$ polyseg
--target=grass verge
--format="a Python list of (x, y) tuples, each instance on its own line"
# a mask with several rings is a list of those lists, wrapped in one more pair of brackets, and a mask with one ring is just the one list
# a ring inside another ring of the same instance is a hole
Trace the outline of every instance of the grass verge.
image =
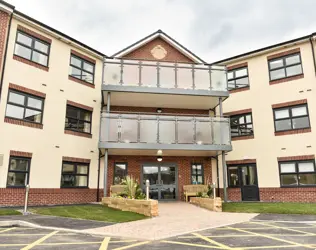
[(13, 209), (2, 209), (1, 207), (0, 212), (0, 216), (13, 215), (21, 215), (21, 213)]
[(109, 222), (126, 222), (144, 219), (146, 216), (139, 214), (131, 212), (116, 210), (105, 206), (99, 205), (75, 205), (71, 206), (66, 206), (46, 207), (34, 208), (30, 209), (30, 211), (37, 214), (46, 215), (65, 217), (70, 217), (72, 218), (83, 219), (100, 221)]
[(264, 213), (285, 214), (301, 214), (316, 215), (316, 203), (272, 203), (256, 202), (252, 203), (223, 203), (223, 211), (226, 212), (232, 212), (255, 213)]

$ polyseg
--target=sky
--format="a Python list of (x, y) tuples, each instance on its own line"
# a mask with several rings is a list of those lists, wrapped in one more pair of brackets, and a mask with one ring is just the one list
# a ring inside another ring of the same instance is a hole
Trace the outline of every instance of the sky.
[(104, 53), (109, 56), (159, 29), (165, 32), (200, 57), (209, 63), (270, 45), (316, 32), (316, 21), (315, 14), (316, 0), (171, 0), (6, 0), (18, 10)]

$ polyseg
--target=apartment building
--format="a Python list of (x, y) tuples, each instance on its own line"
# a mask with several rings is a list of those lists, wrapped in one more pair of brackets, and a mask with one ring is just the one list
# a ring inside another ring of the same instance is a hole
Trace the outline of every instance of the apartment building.
[[(230, 117), (233, 150), (226, 155), (228, 189), (228, 199), (235, 201), (247, 200), (312, 202), (316, 202), (315, 139), (316, 135), (313, 127), (316, 123), (315, 98), (315, 43), (315, 34), (310, 35), (225, 59), (214, 63), (227, 66), (228, 72), (228, 84), (230, 91), (230, 96), (223, 104), (224, 114)], [(218, 179), (222, 180), (222, 176)]]
[(150, 195), (153, 199), (166, 200), (177, 200), (182, 199), (184, 184), (200, 184), (211, 182), (215, 171), (214, 159), (219, 155), (231, 150), (229, 119), (216, 114), (215, 110), (229, 95), (227, 87), (226, 70), (224, 66), (211, 66), (166, 34), (160, 30), (144, 38), (110, 57), (16, 10), (13, 6), (1, 1), (0, 8), (1, 95), (0, 104), (0, 206), (15, 206), (22, 205), (24, 201), (25, 185), (30, 184), (29, 205), (67, 204), (85, 203), (99, 200), (104, 195), (109, 195), (111, 185), (119, 184), (126, 174), (136, 177), (142, 185), (148, 178), (151, 184)]
[(11, 206), (23, 204), (26, 183), (30, 185), (30, 205), (45, 204), (82, 203), (96, 200), (99, 152), (98, 148), (101, 94), (101, 86), (103, 62), (103, 54), (62, 33), (35, 20), (18, 11), (14, 10), (14, 6), (1, 1), (0, 8), (0, 25), (1, 69), (0, 132), (1, 136), (0, 147), (0, 206)]
[(6, 2), (0, 0), (0, 202), (0, 206), (17, 206), (23, 204), (25, 185), (30, 184), (29, 205), (74, 204), (99, 201), (102, 196), (110, 195), (110, 186), (119, 184), (127, 174), (137, 178), (143, 187), (147, 179), (151, 182), (150, 198), (161, 200), (183, 200), (183, 185), (204, 184), (215, 182), (218, 194), (232, 201), (283, 201), (316, 202), (316, 181), (313, 125), (316, 121), (315, 106), (313, 95), (316, 74), (315, 53), (315, 34), (284, 42), (212, 63), (207, 63), (161, 30), (155, 32), (123, 49), (110, 57), (22, 13)]

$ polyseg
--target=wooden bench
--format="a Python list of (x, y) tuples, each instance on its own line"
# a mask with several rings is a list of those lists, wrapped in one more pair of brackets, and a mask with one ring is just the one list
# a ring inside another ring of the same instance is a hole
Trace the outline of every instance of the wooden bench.
[(110, 188), (110, 197), (112, 197), (114, 195), (120, 194), (124, 192), (126, 187), (126, 185), (111, 185)]
[(188, 202), (188, 198), (191, 196), (197, 196), (197, 193), (202, 192), (207, 192), (208, 190), (207, 185), (204, 185), (198, 184), (196, 185), (184, 185), (183, 187), (184, 197), (186, 202)]

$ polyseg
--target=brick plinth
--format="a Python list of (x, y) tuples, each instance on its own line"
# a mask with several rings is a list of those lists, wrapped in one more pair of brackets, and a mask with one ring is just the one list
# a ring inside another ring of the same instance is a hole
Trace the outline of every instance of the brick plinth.
[[(311, 187), (307, 188), (303, 187), (305, 188), (259, 188), (260, 196), (260, 201), (265, 202), (316, 202), (316, 187)], [(228, 188), (227, 190), (228, 196), (228, 200), (233, 201), (239, 202), (242, 201), (241, 191), (240, 188)], [(221, 197), (223, 197), (223, 191), (221, 188)]]
[[(206, 157), (190, 157), (176, 156), (174, 157), (163, 157), (162, 163), (176, 163), (178, 167), (178, 195), (179, 199), (183, 200), (183, 185), (187, 185), (191, 184), (191, 163), (202, 163), (204, 170), (204, 179), (211, 179), (212, 172), (211, 159)], [(110, 194), (110, 187), (113, 183), (113, 178), (114, 166), (115, 162), (126, 162), (128, 165), (127, 170), (129, 175), (131, 175), (140, 181), (141, 177), (141, 168), (144, 163), (157, 163), (156, 156), (109, 156), (108, 175), (108, 180), (107, 193)]]
[[(74, 189), (70, 188), (60, 189), (53, 189), (49, 188), (45, 189), (37, 188), (31, 188), (29, 194), (29, 206), (45, 205), (76, 204), (83, 204), (91, 202), (95, 202), (97, 198), (97, 189)], [(0, 206), (24, 206), (25, 188), (0, 188)], [(99, 192), (101, 198), (102, 197), (103, 191), (102, 188)]]

